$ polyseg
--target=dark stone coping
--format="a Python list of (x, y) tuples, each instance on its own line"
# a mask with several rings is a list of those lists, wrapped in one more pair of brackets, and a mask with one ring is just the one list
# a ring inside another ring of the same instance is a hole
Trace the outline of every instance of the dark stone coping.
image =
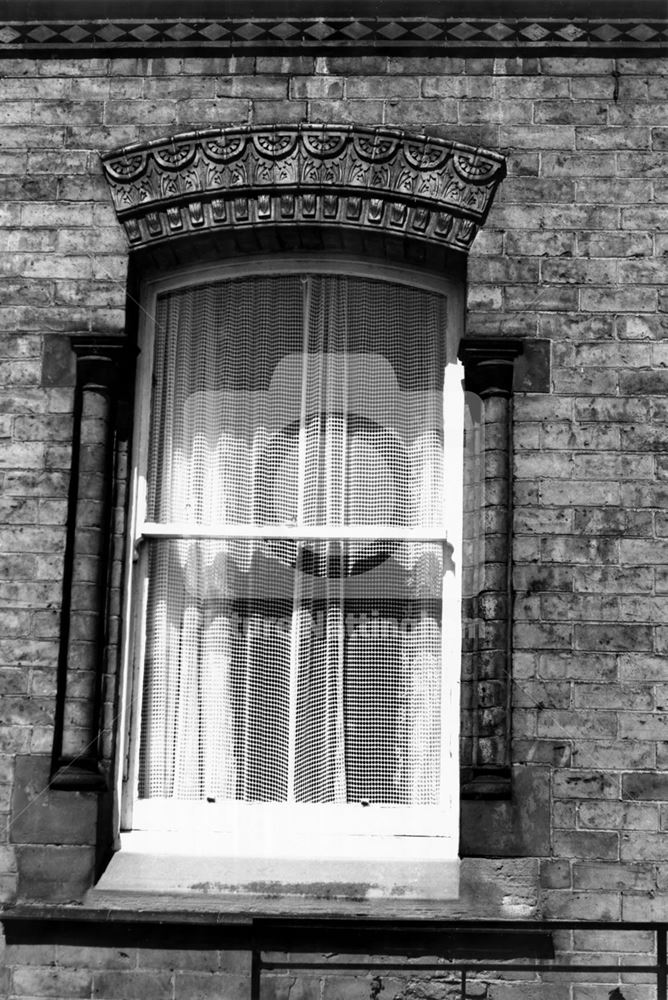
[[(552, 931), (558, 926), (574, 926), (569, 922), (544, 923), (528, 920), (471, 920), (435, 919), (433, 915), (421, 919), (402, 917), (396, 902), (382, 919), (359, 912), (359, 907), (348, 904), (348, 915), (327, 918), (296, 916), (273, 917), (240, 912), (124, 908), (17, 905), (0, 912), (8, 944), (75, 943), (80, 946), (115, 947), (127, 946), (206, 950), (239, 948), (259, 952), (283, 952), (293, 956), (323, 952), (349, 955), (451, 958), (480, 957), (520, 957), (553, 958)], [(291, 958), (290, 964), (299, 965), (299, 958)], [(417, 968), (428, 969), (423, 962)], [(276, 966), (278, 960), (266, 963)]]

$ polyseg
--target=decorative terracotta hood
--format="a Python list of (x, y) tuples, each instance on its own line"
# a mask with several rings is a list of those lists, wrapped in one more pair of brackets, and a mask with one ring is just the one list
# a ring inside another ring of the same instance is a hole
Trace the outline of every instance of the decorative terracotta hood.
[(307, 124), (296, 126), (234, 127), (182, 134), (109, 152), (101, 158), (117, 214), (132, 247), (146, 246), (194, 231), (295, 226), (331, 226), (393, 234), (466, 252), (487, 215), (497, 187), (505, 174), (505, 160), (500, 154), (440, 139), (382, 128)]

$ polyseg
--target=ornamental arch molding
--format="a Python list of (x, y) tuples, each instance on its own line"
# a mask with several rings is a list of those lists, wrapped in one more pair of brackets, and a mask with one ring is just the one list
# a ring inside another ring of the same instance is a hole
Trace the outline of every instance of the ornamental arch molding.
[(235, 127), (188, 133), (113, 150), (102, 157), (103, 168), (110, 186), (114, 207), (132, 248), (141, 248), (199, 232), (257, 230), (311, 226), (395, 236), (466, 253), (486, 218), (496, 190), (505, 173), (505, 160), (500, 154), (454, 142), (388, 129), (330, 125)]
[[(115, 208), (136, 261), (166, 259), (171, 267), (184, 238), (188, 252), (208, 242), (218, 246), (284, 246), (314, 229), (333, 245), (344, 237), (360, 247), (383, 245), (387, 253), (397, 242), (433, 262), (444, 256), (462, 261), (488, 214), (496, 190), (505, 173), (505, 159), (497, 153), (439, 139), (381, 128), (327, 125), (236, 127), (194, 132), (111, 151), (101, 158)], [(124, 547), (123, 532), (113, 529), (114, 513), (125, 509), (129, 423), (136, 346), (131, 333), (125, 338), (73, 338), (77, 364), (73, 481), (68, 512), (68, 535), (58, 675), (57, 707), (51, 785), (63, 789), (104, 789), (114, 749), (110, 746), (113, 677), (118, 671), (118, 646), (109, 624), (120, 617), (120, 591), (110, 583)], [(486, 785), (507, 773), (509, 743), (505, 729), (506, 657), (497, 657), (494, 727), (488, 726), (489, 696), (473, 709), (473, 749), (465, 758), (467, 782), (482, 770)], [(462, 358), (478, 393), (486, 386), (485, 372), (498, 374), (487, 348)], [(96, 565), (95, 599), (91, 608), (87, 585), (91, 553)], [(480, 650), (473, 649), (472, 677), (477, 679)], [(519, 349), (505, 343), (502, 360)], [(490, 421), (498, 419), (490, 403), (485, 409)], [(81, 616), (89, 623), (90, 633), (81, 633)], [(504, 591), (490, 579), (485, 589)], [(98, 519), (91, 523), (91, 497)], [(89, 685), (82, 696), (82, 677)]]

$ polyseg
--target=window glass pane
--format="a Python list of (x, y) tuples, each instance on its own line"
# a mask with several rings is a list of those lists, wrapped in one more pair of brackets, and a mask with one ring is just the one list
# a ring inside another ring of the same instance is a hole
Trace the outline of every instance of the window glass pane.
[(365, 279), (313, 275), (307, 283), (291, 275), (224, 282), (173, 293), (158, 300), (149, 471), (149, 520), (224, 523), (390, 524), (408, 527), (440, 521), (443, 501), (442, 387), (445, 333), (445, 298), (424, 291)]
[[(396, 804), (436, 803), (440, 770), (441, 610), (442, 546), (437, 544), (308, 542), (254, 541), (155, 540), (149, 543), (149, 590), (140, 775), (140, 797), (210, 798), (258, 801), (357, 802), (364, 800)], [(291, 726), (291, 677), (293, 672), (294, 721)]]
[(419, 289), (342, 275), (280, 275), (222, 282), (171, 293), (159, 299), (155, 338), (153, 392), (148, 471), (149, 520), (210, 525), (370, 526), (369, 537), (358, 540), (158, 540), (148, 543), (148, 600), (139, 789), (140, 797), (206, 798), (269, 801), (437, 804), (441, 746), (441, 597), (444, 545), (383, 539), (383, 528), (411, 528), (441, 524), (444, 510), (443, 375), (445, 364), (445, 297)]

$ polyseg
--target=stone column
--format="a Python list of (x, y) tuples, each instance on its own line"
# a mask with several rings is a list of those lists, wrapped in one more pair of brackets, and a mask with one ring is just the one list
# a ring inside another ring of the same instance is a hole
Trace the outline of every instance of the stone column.
[(512, 396), (514, 360), (521, 352), (521, 344), (515, 341), (478, 340), (462, 342), (459, 355), (465, 366), (465, 389), (479, 398), (482, 450), (478, 460), (480, 464), (480, 493), (478, 514), (482, 523), (482, 543), (479, 548), (480, 565), (475, 574), (477, 585), (464, 601), (464, 667), (463, 690), (467, 724), (464, 734), (467, 745), (463, 758), (462, 792), (465, 796), (500, 797), (509, 794), (510, 774), (510, 716), (512, 632), (511, 610), (512, 446)]
[(105, 787), (105, 777), (100, 767), (102, 687), (106, 634), (114, 459), (119, 392), (123, 390), (123, 358), (127, 350), (125, 341), (73, 337), (72, 344), (76, 359), (73, 443), (66, 543), (64, 561), (61, 630), (51, 786), (57, 788), (95, 789)]

